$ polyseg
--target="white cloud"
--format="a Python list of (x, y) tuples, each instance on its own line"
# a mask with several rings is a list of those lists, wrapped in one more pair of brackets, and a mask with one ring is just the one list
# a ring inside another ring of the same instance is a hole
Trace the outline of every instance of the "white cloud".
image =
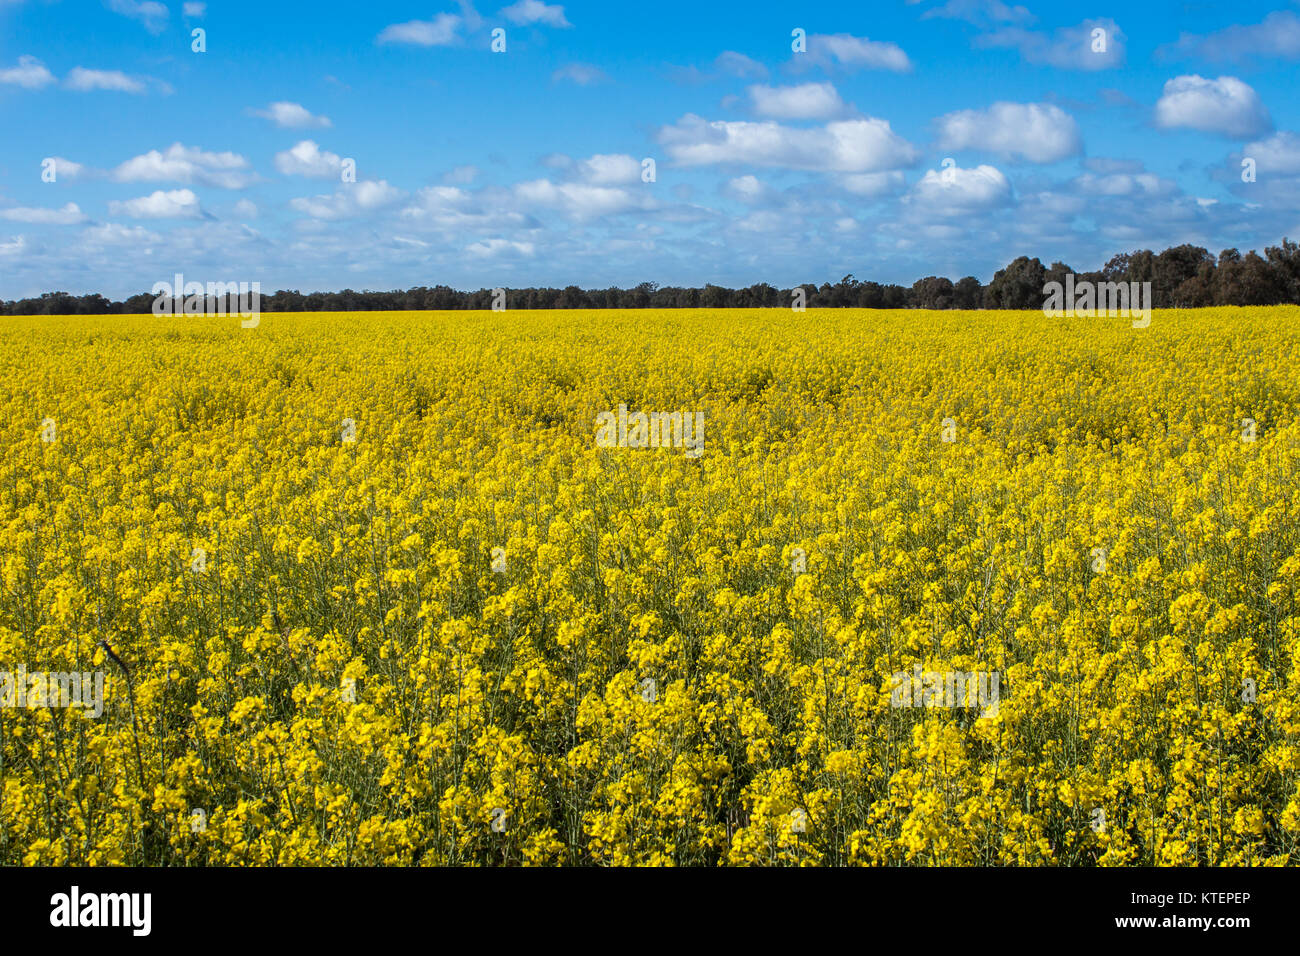
[(807, 37), (807, 53), (794, 55), (796, 64), (800, 63), (800, 57), (807, 57), (810, 63), (826, 65), (831, 61), (846, 68), (864, 68), (906, 72), (911, 70), (912, 64), (904, 51), (896, 43), (885, 41), (873, 41), (866, 37), (856, 37), (849, 34), (841, 33), (830, 35), (814, 34)]
[(648, 209), (653, 203), (648, 197), (638, 196), (627, 189), (578, 183), (555, 184), (545, 178), (517, 184), (514, 188), (515, 195), (520, 201), (558, 209), (572, 218), (582, 220), (591, 219), (637, 209)]
[(99, 250), (105, 247), (115, 247), (160, 241), (161, 236), (141, 226), (127, 226), (116, 223), (104, 223), (99, 225), (89, 226), (79, 234), (84, 245), (92, 250)]
[(0, 210), (0, 219), (34, 224), (69, 225), (83, 223), (88, 219), (75, 203), (69, 202), (59, 209), (35, 207), (17, 207)]
[(199, 218), (202, 214), (198, 198), (190, 189), (165, 191), (158, 190), (148, 196), (124, 201), (109, 201), (108, 206), (111, 215), (124, 215), (138, 219)]
[(788, 233), (791, 229), (791, 217), (785, 213), (774, 210), (755, 210), (732, 223), (732, 230), (743, 233)]
[(19, 57), (17, 66), (0, 70), (0, 84), (7, 84), (20, 86), (27, 89), (36, 89), (55, 83), (56, 79), (40, 60), (30, 55), (24, 55)]
[(499, 14), (515, 25), (527, 25), (539, 23), (558, 28), (565, 28), (573, 26), (565, 18), (563, 6), (546, 4), (537, 0), (517, 0), (519, 1), (501, 10)]
[(1162, 95), (1155, 108), (1155, 125), (1164, 128), (1189, 128), (1236, 138), (1247, 138), (1272, 129), (1272, 120), (1255, 90), (1236, 77), (1224, 76), (1212, 80), (1196, 75), (1174, 77), (1165, 84)]
[(747, 89), (755, 112), (761, 116), (777, 119), (828, 119), (845, 113), (845, 105), (835, 87), (828, 82), (779, 87), (752, 85)]
[(383, 180), (374, 181), (365, 180), (352, 184), (345, 184), (332, 195), (320, 195), (308, 198), (295, 198), (290, 201), (290, 207), (318, 220), (335, 220), (355, 217), (397, 202), (405, 193)]
[(183, 15), (188, 18), (203, 18), (206, 14), (206, 8), (207, 4), (204, 2), (185, 2), (183, 5)]
[(945, 149), (974, 149), (995, 152), (1004, 157), (1020, 157), (1036, 163), (1051, 163), (1081, 153), (1082, 144), (1078, 126), (1073, 117), (1054, 105), (1037, 103), (1027, 104), (997, 102), (986, 110), (962, 110), (945, 115), (938, 120), (940, 146)]
[(244, 157), (232, 152), (213, 153), (175, 143), (164, 152), (154, 150), (126, 161), (113, 170), (111, 178), (119, 182), (174, 182), (205, 185), (239, 190), (256, 181), (256, 176), (248, 171), (249, 163)]
[(998, 169), (989, 165), (981, 165), (971, 169), (950, 166), (942, 171), (928, 170), (906, 199), (943, 214), (953, 214), (991, 208), (1007, 204), (1011, 199), (1011, 184)]
[(559, 68), (552, 73), (552, 82), (570, 81), (581, 86), (589, 85), (607, 80), (608, 76), (604, 71), (594, 65), (582, 63), (570, 63)]
[(389, 25), (378, 35), (377, 42), (415, 45), (420, 46), (444, 46), (454, 44), (457, 40), (457, 32), (462, 20), (459, 16), (447, 13), (440, 13), (429, 21), (414, 20), (403, 23)]
[(640, 161), (626, 154), (596, 154), (578, 163), (578, 173), (586, 182), (596, 185), (614, 185), (640, 182), (642, 169)]
[(1072, 181), (1076, 190), (1085, 194), (1117, 197), (1140, 196), (1167, 196), (1177, 194), (1179, 189), (1176, 183), (1149, 172), (1139, 173), (1115, 173), (1098, 175), (1091, 173), (1082, 174)]
[(54, 172), (57, 180), (75, 180), (90, 175), (92, 171), (83, 164), (78, 163), (59, 157), (50, 157), (54, 163)]
[(238, 201), (234, 206), (234, 211), (237, 217), (244, 219), (249, 219), (256, 218), (259, 214), (259, 210), (255, 203), (245, 198)]
[(160, 33), (165, 29), (169, 13), (167, 7), (162, 3), (151, 0), (109, 0), (108, 6), (115, 12), (133, 19), (139, 20), (149, 32), (156, 34)]
[(19, 235), (13, 237), (7, 241), (0, 242), (0, 256), (9, 255), (17, 256), (22, 254), (26, 247), (26, 240), (24, 236)]
[(284, 175), (298, 175), (317, 178), (340, 178), (343, 159), (335, 153), (324, 151), (312, 140), (303, 140), (288, 150), (277, 153), (274, 158), (276, 169)]
[(998, 0), (949, 0), (943, 6), (929, 10), (922, 15), (922, 19), (938, 18), (963, 20), (981, 26), (992, 23), (1011, 22), (1030, 23), (1036, 18), (1024, 6), (1011, 6)]
[[(516, 209), (510, 193), (503, 190), (482, 191), (476, 195), (454, 186), (436, 186), (422, 188), (417, 194), (415, 202), (401, 210), (400, 216), (405, 220), (460, 234), (469, 229), (479, 230), (517, 228), (528, 225), (528, 219)], [(489, 207), (481, 201), (485, 198), (496, 202)]]
[(1254, 159), (1260, 174), (1300, 175), (1300, 135), (1287, 131), (1280, 131), (1265, 140), (1250, 143), (1243, 148), (1242, 155)]
[(466, 252), (477, 258), (498, 258), (504, 256), (517, 256), (532, 257), (536, 251), (533, 243), (509, 240), (502, 238), (494, 238), (476, 242), (466, 247)]
[(99, 90), (133, 93), (143, 93), (146, 89), (145, 84), (138, 79), (131, 77), (120, 71), (112, 70), (108, 71), (87, 69), (79, 66), (72, 69), (66, 77), (64, 85), (70, 89), (83, 92)]
[(806, 129), (783, 126), (773, 121), (757, 122), (707, 121), (693, 114), (686, 114), (677, 124), (660, 129), (658, 139), (675, 161), (685, 166), (734, 163), (808, 170), (852, 173), (877, 171), (911, 165), (920, 155), (912, 145), (892, 131), (888, 121), (872, 118), (836, 121), (819, 128)]
[(751, 205), (757, 205), (767, 201), (771, 198), (772, 190), (751, 173), (728, 180), (723, 189), (723, 193), (741, 202)]
[(1111, 18), (1088, 19), (1075, 26), (1058, 29), (1052, 34), (1015, 27), (1007, 28), (978, 37), (975, 44), (982, 47), (1017, 49), (1026, 62), (1065, 69), (1093, 71), (1120, 67), (1124, 64), (1126, 48), (1126, 35)]
[(272, 102), (265, 110), (253, 110), (251, 114), (270, 120), (281, 128), (298, 128), (329, 127), (333, 125), (327, 116), (313, 114), (300, 104), (286, 101)]
[(1262, 57), (1274, 57), (1288, 59), (1300, 59), (1300, 16), (1288, 11), (1275, 11), (1267, 15), (1260, 24), (1234, 25), (1205, 36), (1182, 34), (1178, 42), (1157, 51), (1162, 54), (1172, 53), (1208, 59), (1213, 61), (1232, 60), (1256, 61)]

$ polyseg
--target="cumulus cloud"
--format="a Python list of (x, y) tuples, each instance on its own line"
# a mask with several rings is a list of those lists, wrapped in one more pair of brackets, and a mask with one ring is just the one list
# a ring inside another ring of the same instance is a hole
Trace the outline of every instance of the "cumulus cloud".
[(501, 237), (477, 241), (466, 247), (466, 251), (469, 255), (479, 258), (499, 258), (505, 256), (513, 256), (532, 257), (535, 252), (535, 245), (531, 242), (508, 240)]
[(1272, 130), (1272, 120), (1255, 90), (1238, 78), (1225, 75), (1213, 80), (1196, 75), (1174, 77), (1165, 84), (1162, 95), (1155, 108), (1155, 123), (1162, 128), (1188, 128), (1235, 138), (1245, 138)]
[(986, 110), (962, 110), (945, 115), (938, 120), (940, 146), (946, 149), (974, 149), (994, 152), (1006, 158), (1022, 158), (1034, 163), (1052, 163), (1081, 153), (1082, 143), (1078, 125), (1072, 116), (1054, 105), (1039, 103), (1023, 104), (998, 101)]
[(569, 81), (581, 86), (591, 85), (608, 79), (607, 73), (594, 65), (582, 63), (569, 63), (555, 70), (552, 74), (552, 82)]
[(87, 221), (87, 217), (74, 202), (70, 202), (58, 209), (35, 207), (16, 207), (0, 210), (0, 219), (33, 224), (64, 225), (78, 224)]
[(1010, 183), (998, 169), (989, 165), (981, 165), (971, 169), (952, 167), (939, 171), (929, 169), (905, 199), (938, 214), (954, 214), (992, 208), (1008, 204), (1012, 197)]
[(112, 171), (111, 178), (119, 182), (173, 182), (204, 185), (230, 189), (242, 189), (256, 180), (256, 176), (249, 169), (249, 162), (241, 155), (231, 152), (214, 153), (176, 143), (163, 152), (153, 150), (124, 162)]
[(455, 14), (441, 13), (429, 21), (415, 20), (387, 26), (377, 37), (377, 42), (384, 44), (403, 44), (429, 47), (451, 45), (457, 42), (461, 18)]
[(642, 169), (640, 161), (627, 154), (597, 154), (577, 163), (577, 172), (582, 179), (589, 183), (597, 185), (614, 185), (634, 183), (640, 181)]
[(56, 181), (62, 180), (73, 181), (97, 173), (84, 165), (61, 157), (49, 157), (53, 162)]
[(669, 77), (679, 83), (695, 85), (719, 79), (724, 76), (762, 80), (767, 78), (769, 74), (767, 67), (758, 61), (742, 53), (728, 50), (718, 55), (707, 70), (694, 66), (669, 66)]
[(1263, 56), (1285, 59), (1300, 59), (1300, 17), (1289, 11), (1276, 11), (1267, 15), (1260, 24), (1234, 25), (1207, 35), (1182, 34), (1177, 43), (1161, 48), (1157, 51), (1161, 56), (1186, 56), (1214, 61), (1256, 60)]
[(72, 69), (66, 77), (64, 84), (68, 89), (83, 92), (99, 90), (138, 94), (146, 91), (145, 83), (120, 71), (112, 70), (91, 70), (79, 66)]
[(658, 134), (658, 140), (678, 164), (689, 166), (732, 163), (795, 169), (852, 173), (871, 172), (912, 165), (920, 157), (915, 147), (892, 131), (888, 121), (872, 118), (837, 121), (818, 128), (807, 129), (784, 126), (773, 121), (757, 122), (708, 121), (694, 114), (687, 114), (674, 125), (662, 128)]
[(423, 225), (459, 234), (466, 230), (505, 229), (531, 225), (530, 220), (516, 209), (509, 192), (505, 190), (491, 190), (486, 203), (484, 192), (476, 194), (454, 186), (431, 186), (419, 190), (414, 202), (402, 209), (400, 215), (402, 219), (416, 225)]
[(1137, 173), (1113, 173), (1100, 175), (1092, 173), (1086, 173), (1074, 178), (1072, 185), (1080, 193), (1093, 195), (1117, 197), (1156, 196), (1168, 196), (1176, 194), (1180, 191), (1176, 183), (1149, 172)]
[(770, 200), (773, 190), (750, 173), (743, 176), (732, 178), (724, 186), (722, 192), (726, 195), (741, 202), (751, 205), (757, 205)]
[(234, 206), (234, 211), (236, 216), (242, 219), (249, 219), (256, 218), (259, 214), (259, 210), (255, 203), (247, 199), (240, 199)]
[(161, 236), (141, 226), (128, 226), (117, 223), (104, 223), (87, 227), (79, 233), (83, 246), (90, 251), (96, 251), (108, 248), (156, 242), (160, 240)]
[(1300, 135), (1289, 131), (1281, 131), (1264, 140), (1252, 142), (1246, 145), (1242, 152), (1243, 156), (1255, 159), (1260, 174), (1300, 175)]
[(153, 0), (109, 0), (108, 5), (111, 10), (124, 16), (140, 21), (150, 33), (159, 34), (166, 28), (169, 13), (165, 4)]
[(373, 181), (368, 180), (344, 185), (333, 194), (311, 197), (295, 198), (290, 201), (291, 208), (318, 220), (335, 220), (356, 217), (395, 203), (404, 196), (404, 192), (383, 180)]
[(976, 44), (983, 47), (1017, 49), (1025, 61), (1038, 65), (1047, 65), (1062, 69), (1094, 71), (1121, 67), (1125, 61), (1126, 37), (1115, 21), (1108, 18), (1086, 20), (1075, 26), (1057, 29), (1053, 34), (1016, 27), (1003, 28), (977, 38)]
[(332, 126), (331, 120), (327, 116), (313, 114), (300, 104), (286, 101), (272, 102), (266, 109), (251, 111), (253, 115), (270, 120), (281, 128), (323, 128)]
[(38, 89), (56, 82), (56, 78), (45, 66), (41, 60), (29, 55), (24, 55), (19, 57), (17, 66), (4, 69), (0, 69), (0, 84), (16, 85), (28, 89)]
[(749, 86), (748, 91), (754, 112), (761, 116), (777, 119), (826, 119), (841, 115), (845, 112), (846, 107), (835, 87), (829, 82), (780, 87), (757, 85)]
[(276, 154), (274, 160), (277, 171), (285, 175), (298, 175), (317, 178), (340, 178), (343, 159), (335, 153), (321, 150), (317, 143), (311, 140), (303, 140), (290, 149)]
[(1032, 13), (1023, 6), (1011, 6), (999, 0), (950, 0), (940, 7), (928, 10), (922, 15), (922, 19), (940, 18), (962, 20), (981, 27), (992, 23), (1030, 23), (1036, 19)]
[(866, 37), (858, 37), (845, 33), (828, 35), (816, 34), (807, 36), (806, 53), (800, 54), (796, 53), (792, 62), (795, 66), (812, 65), (828, 66), (833, 64), (848, 69), (860, 68), (907, 72), (912, 69), (911, 61), (903, 50), (896, 43), (885, 41), (873, 41)]
[(125, 215), (131, 218), (145, 219), (198, 218), (203, 215), (198, 198), (189, 188), (169, 191), (158, 190), (147, 196), (124, 201), (109, 201), (108, 206), (111, 215)]
[(519, 1), (501, 10), (499, 14), (515, 25), (530, 25), (539, 23), (558, 28), (565, 28), (573, 26), (565, 18), (563, 6), (546, 4), (537, 0), (517, 0)]
[(515, 184), (514, 195), (522, 202), (556, 209), (574, 219), (587, 220), (638, 209), (648, 209), (654, 204), (649, 197), (623, 188), (583, 183), (554, 183), (546, 178)]

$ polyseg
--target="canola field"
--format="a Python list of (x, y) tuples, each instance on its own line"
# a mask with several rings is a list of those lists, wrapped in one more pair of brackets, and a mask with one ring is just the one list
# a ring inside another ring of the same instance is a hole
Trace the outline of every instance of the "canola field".
[[(1157, 311), (1146, 329), (1125, 318), (1048, 318), (1040, 312), (735, 311), (265, 314), (253, 329), (230, 317), (101, 316), (6, 318), (0, 325), (0, 728), (0, 865), (1293, 865), (1300, 860), (1300, 308)], [(101, 675), (101, 705), (31, 693), (19, 675)]]

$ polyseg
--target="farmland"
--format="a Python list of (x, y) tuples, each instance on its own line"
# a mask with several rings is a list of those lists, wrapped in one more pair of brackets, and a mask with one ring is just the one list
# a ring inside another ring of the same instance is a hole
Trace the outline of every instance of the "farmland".
[[(102, 715), (77, 706), (0, 708), (3, 785), (0, 864), (926, 865), (1285, 865), (1300, 853), (1300, 308), (1158, 309), (1145, 329), (1125, 319), (1004, 311), (718, 310), (265, 314), (253, 329), (228, 316), (6, 317), (0, 338), (0, 671), (103, 673)], [(981, 705), (911, 690), (914, 675), (975, 675)], [(676, 418), (690, 438), (637, 447), (636, 413)]]

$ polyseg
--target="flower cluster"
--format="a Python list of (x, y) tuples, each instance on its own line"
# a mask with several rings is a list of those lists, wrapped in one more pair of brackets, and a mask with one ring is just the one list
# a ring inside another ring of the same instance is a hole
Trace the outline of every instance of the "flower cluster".
[[(79, 708), (0, 708), (0, 865), (357, 865), (826, 865), (862, 864), (1279, 865), (1300, 860), (1300, 388), (1300, 311), (1281, 307), (1156, 312), (1152, 322), (1005, 312), (744, 311), (264, 314), (255, 331), (205, 317), (99, 316), (10, 318), (0, 339), (0, 671), (106, 674), (100, 717)], [(699, 413), (709, 432), (700, 454), (596, 441), (600, 415), (620, 406)], [(996, 693), (996, 707), (895, 705), (896, 675), (961, 675)]]

